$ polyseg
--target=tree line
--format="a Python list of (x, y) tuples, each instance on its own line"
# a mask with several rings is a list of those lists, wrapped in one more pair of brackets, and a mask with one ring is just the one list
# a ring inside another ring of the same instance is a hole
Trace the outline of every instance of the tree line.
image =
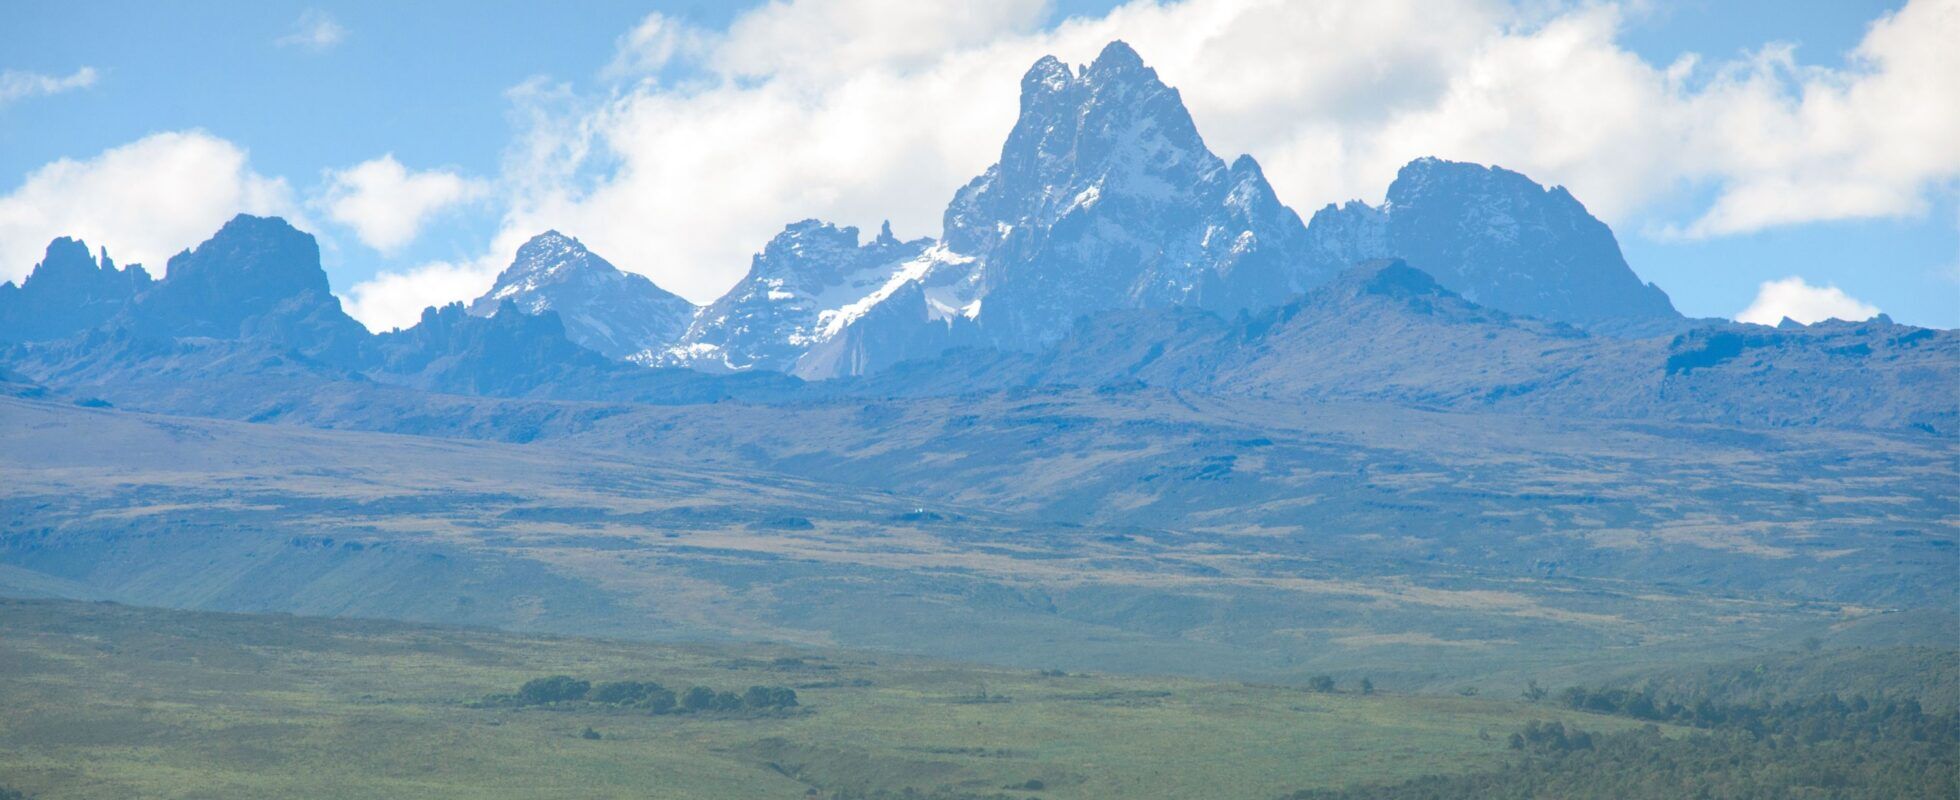
[(513, 693), (488, 695), (481, 705), (497, 707), (556, 706), (600, 706), (646, 710), (654, 714), (713, 712), (781, 712), (800, 706), (796, 692), (788, 687), (755, 685), (740, 693), (696, 685), (678, 693), (656, 682), (626, 681), (595, 683), (565, 675), (554, 675), (528, 680)]
[[(1429, 776), (1399, 783), (1297, 792), (1293, 800), (1436, 800), (1469, 797), (1516, 800), (1556, 797), (1571, 800), (1690, 798), (1745, 800), (1817, 800), (1942, 799), (1960, 797), (1960, 714), (1925, 712), (1916, 701), (1828, 695), (1799, 701), (1724, 703), (1705, 697), (1690, 703), (1658, 702), (1647, 690), (1579, 689), (1561, 691), (1556, 700), (1571, 709), (1650, 721), (1639, 729), (1608, 733), (1586, 731), (1560, 722), (1532, 721), (1507, 739), (1515, 758), (1497, 771)], [(1659, 722), (1693, 727), (1686, 735), (1664, 735)]]

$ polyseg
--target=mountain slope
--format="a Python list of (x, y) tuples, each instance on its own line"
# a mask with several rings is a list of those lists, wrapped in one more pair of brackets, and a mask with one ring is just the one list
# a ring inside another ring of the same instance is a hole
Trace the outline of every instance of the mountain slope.
[(908, 364), (856, 382), (857, 393), (917, 395), (1051, 385), (1104, 386), (1143, 385), (1224, 396), (1257, 396), (1303, 401), (1361, 401), (1481, 411), (1774, 426), (1824, 426), (1917, 430), (1949, 437), (1960, 433), (1960, 404), (1951, 388), (1960, 385), (1960, 332), (1912, 328), (1884, 320), (1776, 328), (1735, 324), (1700, 328), (1678, 336), (1632, 339), (1590, 334), (1572, 326), (1508, 313), (1471, 302), (1403, 261), (1387, 260), (1364, 263), (1283, 306), (1230, 318), (1187, 307), (1114, 311), (1083, 318), (1056, 345), (1037, 355), (966, 351)]
[(590, 251), (576, 239), (552, 230), (534, 237), (519, 248), (510, 266), (500, 273), (494, 286), (469, 305), (469, 313), (479, 316), (493, 316), (507, 300), (523, 313), (536, 315), (548, 310), (558, 311), (568, 338), (582, 347), (618, 360), (643, 351), (664, 349), (680, 339), (697, 310), (693, 304), (658, 287), (644, 276), (625, 272)]

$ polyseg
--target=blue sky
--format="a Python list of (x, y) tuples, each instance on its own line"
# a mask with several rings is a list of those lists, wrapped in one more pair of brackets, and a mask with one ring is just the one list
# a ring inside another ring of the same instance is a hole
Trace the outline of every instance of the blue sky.
[[(1887, 50), (1855, 52), (1898, 2), (1642, 2), (1620, 5), (1413, 4), (1407, 14), (1327, 8), (1267, 20), (1218, 0), (1180, 6), (1015, 0), (981, 13), (839, 0), (760, 7), (708, 2), (582, 2), (567, 8), (515, 3), (5, 3), (0, 15), (0, 196), (0, 278), (19, 278), (51, 232), (74, 233), (150, 262), (197, 241), (209, 217), (245, 209), (288, 213), (321, 237), (332, 283), (371, 327), (406, 318), (413, 308), (481, 290), (521, 237), (554, 226), (585, 239), (602, 254), (702, 302), (736, 278), (771, 231), (811, 215), (869, 227), (889, 216), (902, 235), (931, 235), (950, 190), (986, 165), (1012, 121), (1012, 89), (1032, 55), (1050, 51), (1080, 63), (1107, 37), (1129, 39), (1185, 97), (1214, 150), (1258, 156), (1284, 199), (1302, 213), (1349, 196), (1378, 201), (1395, 164), (1421, 154), (1493, 162), (1566, 186), (1613, 224), (1632, 266), (1694, 316), (1732, 316), (1757, 300), (1764, 283), (1799, 278), (1805, 291), (1837, 287), (1845, 299), (1916, 324), (1960, 327), (1960, 213), (1955, 171), (1911, 150), (1950, 122), (1924, 119), (1914, 138), (1858, 144), (1798, 100), (1882, 74), (1928, 70), (1925, 60), (1873, 63), (1872, 53), (1912, 49), (1908, 30), (1877, 39)], [(1909, 103), (1928, 83), (1892, 80), (1845, 102)], [(1561, 89), (1529, 71), (1548, 59), (1570, 59), (1555, 70), (1595, 81)], [(1781, 96), (1796, 111), (1737, 117), (1722, 108)], [(1626, 132), (1650, 122), (1665, 138)], [(1209, 24), (1204, 41), (1179, 37)]]

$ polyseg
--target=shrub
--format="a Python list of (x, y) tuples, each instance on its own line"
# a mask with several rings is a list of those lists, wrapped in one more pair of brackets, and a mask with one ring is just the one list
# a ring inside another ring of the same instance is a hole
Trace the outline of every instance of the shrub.
[(519, 689), (518, 698), (521, 702), (528, 704), (545, 704), (584, 699), (592, 686), (588, 681), (580, 680), (564, 675), (554, 675), (528, 681)]
[(714, 706), (717, 694), (711, 688), (700, 686), (690, 687), (680, 698), (679, 704), (682, 709), (691, 712), (711, 710)]
[(589, 698), (594, 702), (615, 705), (643, 705), (655, 694), (666, 692), (671, 695), (664, 687), (657, 683), (633, 681), (621, 681), (598, 684), (590, 691)]
[(785, 687), (750, 686), (742, 697), (743, 706), (753, 709), (777, 709), (793, 707), (798, 705), (795, 690)]

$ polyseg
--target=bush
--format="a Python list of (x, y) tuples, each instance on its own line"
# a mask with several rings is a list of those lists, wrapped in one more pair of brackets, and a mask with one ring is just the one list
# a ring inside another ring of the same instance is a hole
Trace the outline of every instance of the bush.
[(716, 699), (716, 693), (711, 688), (700, 686), (690, 687), (680, 698), (679, 704), (682, 709), (692, 712), (712, 710)]
[(656, 714), (663, 714), (673, 711), (677, 706), (677, 698), (672, 691), (661, 688), (645, 696), (638, 705)]
[(1335, 690), (1335, 681), (1333, 677), (1325, 675), (1317, 675), (1309, 678), (1309, 687), (1312, 691), (1322, 693), (1333, 693)]
[(750, 686), (742, 697), (743, 706), (753, 709), (777, 709), (795, 707), (798, 703), (795, 690), (785, 687)]
[(634, 681), (621, 681), (597, 684), (588, 695), (592, 702), (614, 705), (631, 706), (643, 705), (653, 696), (660, 693), (671, 693), (658, 683)]
[(592, 687), (588, 681), (580, 680), (564, 675), (555, 675), (528, 681), (519, 689), (518, 699), (525, 704), (545, 704), (584, 699)]

